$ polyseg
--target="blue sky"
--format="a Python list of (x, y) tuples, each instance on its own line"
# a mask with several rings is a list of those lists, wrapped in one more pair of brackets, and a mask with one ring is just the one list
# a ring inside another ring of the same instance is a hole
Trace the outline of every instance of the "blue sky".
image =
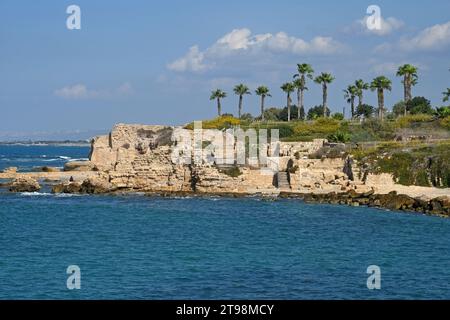
[[(218, 86), (230, 94), (223, 102), (224, 112), (237, 112), (237, 98), (232, 93), (232, 86), (243, 81), (252, 88), (263, 83), (271, 88), (273, 97), (267, 101), (267, 106), (282, 106), (286, 99), (279, 88), (282, 83), (291, 80), (297, 63), (310, 62), (317, 73), (324, 71), (333, 73), (337, 80), (330, 86), (330, 105), (333, 111), (341, 111), (346, 104), (341, 91), (358, 77), (368, 81), (381, 74), (393, 79), (393, 91), (387, 95), (386, 102), (389, 107), (402, 98), (401, 80), (395, 77), (395, 67), (406, 62), (419, 66), (419, 83), (413, 90), (414, 95), (425, 95), (435, 105), (440, 105), (444, 89), (450, 85), (450, 0), (418, 1), (234, 1), (193, 0), (189, 1), (109, 1), (55, 0), (39, 1), (1, 0), (0, 5), (0, 139), (11, 135), (31, 136), (36, 132), (63, 132), (109, 129), (115, 123), (183, 124), (194, 119), (212, 118), (216, 113), (216, 105), (208, 99), (210, 91)], [(373, 33), (363, 26), (369, 4), (379, 5), (383, 19), (382, 30)], [(67, 30), (66, 25), (66, 9), (71, 3), (81, 7), (81, 30)], [(321, 103), (321, 87), (311, 82), (304, 102), (307, 108)], [(260, 101), (253, 94), (244, 101), (244, 110), (257, 115)], [(366, 102), (376, 105), (376, 94), (368, 91), (365, 98)]]

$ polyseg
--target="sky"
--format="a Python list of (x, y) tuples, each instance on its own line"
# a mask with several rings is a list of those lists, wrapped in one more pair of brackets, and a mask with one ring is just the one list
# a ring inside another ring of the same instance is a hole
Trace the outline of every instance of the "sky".
[[(412, 95), (428, 97), (436, 107), (442, 105), (442, 93), (450, 84), (450, 0), (418, 1), (368, 1), (358, 0), (336, 1), (263, 0), (257, 1), (170, 0), (162, 1), (50, 0), (44, 1), (0, 0), (0, 140), (57, 134), (62, 138), (81, 133), (110, 129), (115, 123), (182, 124), (198, 119), (213, 118), (217, 113), (215, 102), (209, 100), (211, 90), (220, 88), (229, 94), (223, 102), (223, 112), (237, 113), (238, 98), (232, 92), (234, 84), (245, 83), (253, 90), (261, 84), (271, 88), (272, 97), (267, 99), (266, 106), (285, 106), (286, 100), (280, 84), (291, 80), (298, 63), (311, 63), (316, 73), (329, 72), (337, 78), (329, 87), (329, 104), (333, 112), (341, 112), (346, 103), (342, 90), (359, 78), (368, 82), (382, 74), (393, 80), (393, 91), (386, 94), (386, 105), (390, 107), (401, 99), (403, 93), (401, 79), (395, 76), (397, 66), (408, 62), (419, 67), (419, 81)], [(368, 30), (366, 22), (368, 5), (378, 5), (381, 10), (381, 30)], [(69, 30), (66, 25), (68, 5), (78, 5), (81, 10), (81, 30)], [(306, 109), (321, 104), (321, 87), (310, 81), (305, 98)], [(258, 116), (259, 98), (254, 94), (244, 98), (244, 111)], [(376, 106), (376, 93), (368, 91), (365, 95), (365, 102)]]

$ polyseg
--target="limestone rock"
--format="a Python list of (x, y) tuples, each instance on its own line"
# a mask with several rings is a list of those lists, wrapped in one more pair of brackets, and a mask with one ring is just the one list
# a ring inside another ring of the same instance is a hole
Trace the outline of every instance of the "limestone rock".
[(70, 182), (68, 183), (64, 183), (55, 185), (52, 189), (52, 193), (71, 193), (69, 194), (77, 193), (81, 193), (81, 183), (75, 182)]
[(62, 171), (58, 168), (54, 167), (51, 167), (45, 166), (40, 169), (44, 172), (58, 172)]
[(12, 174), (17, 173), (18, 169), (17, 167), (7, 167), (9, 168), (6, 168), (1, 172), (7, 174)]
[(9, 190), (12, 192), (36, 192), (40, 190), (41, 188), (39, 184), (36, 180), (29, 177), (20, 177), (22, 178), (18, 178), (14, 179), (11, 185)]
[(94, 164), (90, 161), (73, 161), (71, 162), (67, 162), (64, 166), (64, 171), (93, 171), (96, 169)]
[(93, 194), (102, 194), (111, 192), (115, 190), (111, 183), (110, 183), (106, 180), (98, 178), (90, 178), (86, 180), (81, 184), (81, 188), (80, 192), (82, 193)]

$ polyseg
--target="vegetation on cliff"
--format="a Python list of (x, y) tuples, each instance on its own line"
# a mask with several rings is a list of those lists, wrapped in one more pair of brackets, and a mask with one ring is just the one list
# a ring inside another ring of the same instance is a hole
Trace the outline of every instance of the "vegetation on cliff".
[(403, 144), (394, 142), (388, 143), (383, 143), (370, 148), (360, 148), (352, 152), (361, 167), (363, 176), (369, 173), (391, 173), (398, 184), (446, 188), (450, 187), (450, 140), (431, 144), (427, 143), (414, 142)]

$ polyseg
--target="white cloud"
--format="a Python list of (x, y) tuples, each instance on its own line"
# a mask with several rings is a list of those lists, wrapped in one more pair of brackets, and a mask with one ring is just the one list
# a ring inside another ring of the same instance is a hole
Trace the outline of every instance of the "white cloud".
[(110, 98), (116, 96), (120, 96), (129, 95), (135, 93), (130, 83), (126, 82), (117, 88), (113, 90), (97, 90), (89, 89), (86, 85), (82, 84), (77, 84), (61, 88), (54, 91), (54, 94), (59, 97), (66, 99), (74, 99), (72, 100), (81, 99), (101, 99)]
[(365, 17), (356, 21), (353, 28), (350, 28), (351, 30), (355, 30), (359, 32), (362, 32), (366, 34), (374, 34), (380, 36), (385, 36), (390, 34), (397, 30), (401, 29), (404, 25), (404, 22), (400, 20), (393, 17), (389, 17), (385, 19), (381, 17), (380, 29), (369, 29), (367, 26), (367, 22), (368, 16)]
[(168, 69), (175, 71), (181, 72), (190, 70), (196, 72), (202, 71), (207, 69), (207, 66), (203, 62), (204, 58), (204, 54), (200, 51), (198, 46), (192, 46), (184, 57), (178, 59), (168, 65)]
[(443, 24), (438, 24), (425, 29), (418, 34), (414, 37), (409, 39), (407, 38), (400, 40), (400, 47), (405, 50), (434, 50), (443, 48), (450, 44), (450, 21)]
[(82, 99), (87, 98), (90, 94), (86, 86), (82, 84), (76, 84), (72, 86), (67, 86), (57, 90), (54, 91), (55, 95), (63, 98), (70, 99)]
[(427, 51), (434, 51), (446, 48), (450, 45), (450, 21), (443, 24), (438, 24), (427, 28), (421, 31), (413, 37), (404, 37), (399, 41), (395, 43), (383, 43), (375, 48), (376, 53), (408, 52)]
[(223, 63), (228, 63), (230, 57), (242, 58), (247, 56), (253, 59), (269, 53), (301, 55), (314, 54), (333, 54), (343, 51), (344, 46), (330, 37), (316, 37), (309, 41), (289, 35), (284, 32), (260, 34), (253, 35), (249, 29), (244, 28), (242, 29), (235, 29), (222, 37), (204, 51), (200, 51), (199, 46), (194, 46), (190, 48), (186, 55), (167, 65), (169, 70), (181, 72), (187, 71), (198, 72), (213, 68), (220, 60), (227, 59)]
[(403, 61), (393, 62), (386, 62), (378, 63), (374, 61), (372, 66), (371, 69), (372, 73), (376, 74), (377, 75), (384, 75), (395, 76), (399, 67), (405, 64), (411, 64), (418, 67), (420, 71), (427, 70), (429, 69), (426, 65), (419, 62), (414, 61), (402, 60)]

